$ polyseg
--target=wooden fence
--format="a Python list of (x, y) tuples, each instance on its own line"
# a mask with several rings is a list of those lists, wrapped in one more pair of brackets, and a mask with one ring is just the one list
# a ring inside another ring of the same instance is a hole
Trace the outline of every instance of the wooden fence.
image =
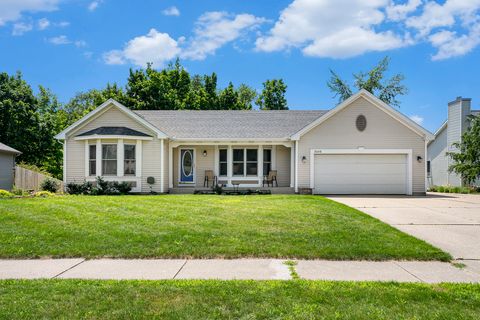
[(41, 189), (41, 185), (44, 180), (48, 178), (52, 179), (58, 183), (58, 191), (62, 191), (64, 187), (63, 185), (63, 181), (50, 177), (41, 173), (37, 172), (24, 168), (20, 166), (15, 166), (15, 187), (20, 189), (27, 190), (31, 190), (38, 191)]

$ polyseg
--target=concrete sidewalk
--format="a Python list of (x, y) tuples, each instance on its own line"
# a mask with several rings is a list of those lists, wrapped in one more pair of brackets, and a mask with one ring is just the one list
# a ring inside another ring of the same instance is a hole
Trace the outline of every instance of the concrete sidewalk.
[[(44, 260), (0, 260), (0, 279), (23, 279), (52, 278), (65, 279), (142, 279), (149, 280), (172, 279), (220, 279), (224, 280), (239, 279), (268, 280), (285, 280), (292, 279), (291, 272), (283, 259), (239, 259), (227, 260), (217, 259), (205, 260), (163, 259), (137, 260), (111, 259), (87, 260), (83, 259), (46, 259)], [(424, 282), (428, 283), (447, 282), (480, 282), (480, 261), (460, 261), (467, 266), (460, 268), (449, 263), (433, 262), (386, 261), (382, 262), (356, 261), (298, 260), (294, 269), (302, 279), (331, 280), (375, 281)]]

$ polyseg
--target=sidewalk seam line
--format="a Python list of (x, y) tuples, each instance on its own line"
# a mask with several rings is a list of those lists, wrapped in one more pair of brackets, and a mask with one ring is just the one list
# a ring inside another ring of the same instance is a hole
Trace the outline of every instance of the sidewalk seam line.
[(414, 274), (402, 266), (397, 263), (398, 262), (393, 261), (393, 263), (409, 274), (423, 283), (424, 283), (426, 282), (419, 277)]
[(188, 261), (188, 259), (185, 259), (185, 261), (179, 269), (175, 274), (172, 279), (172, 280), (176, 278), (177, 276), (182, 270)]
[(84, 258), (83, 260), (68, 268), (56, 275), (51, 278), (51, 279), (55, 279), (59, 276), (74, 268), (83, 263), (87, 260)]

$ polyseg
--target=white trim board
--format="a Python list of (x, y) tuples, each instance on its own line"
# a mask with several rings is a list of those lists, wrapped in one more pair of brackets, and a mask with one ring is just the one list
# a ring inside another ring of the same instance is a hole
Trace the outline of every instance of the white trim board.
[(104, 140), (108, 139), (112, 139), (135, 140), (153, 140), (153, 138), (152, 137), (140, 136), (117, 135), (98, 135), (94, 134), (96, 135), (82, 136), (78, 136), (73, 139), (79, 141), (83, 140), (87, 140), (104, 139)]
[(420, 136), (427, 140), (432, 140), (435, 138), (433, 134), (419, 125), (409, 118), (393, 108), (386, 104), (366, 90), (363, 89), (360, 91), (341, 103), (337, 106), (318, 118), (314, 121), (290, 137), (293, 140), (298, 140), (305, 134), (311, 130), (335, 115), (340, 111), (349, 106), (358, 99), (362, 97), (364, 98), (375, 106), (389, 115)]
[(94, 119), (95, 116), (98, 116), (109, 109), (112, 106), (117, 108), (126, 114), (126, 115), (135, 120), (147, 128), (156, 133), (158, 138), (164, 138), (168, 137), (166, 134), (150, 123), (120, 103), (113, 99), (109, 99), (86, 115), (71, 125), (55, 136), (56, 139), (61, 140), (65, 140), (67, 134), (76, 129), (79, 129), (90, 121)]
[(413, 152), (412, 149), (310, 149), (310, 187), (313, 191), (315, 187), (315, 163), (314, 159), (315, 155), (330, 154), (373, 154), (377, 155), (386, 154), (403, 154), (407, 155), (407, 195), (413, 195), (413, 171), (412, 156)]

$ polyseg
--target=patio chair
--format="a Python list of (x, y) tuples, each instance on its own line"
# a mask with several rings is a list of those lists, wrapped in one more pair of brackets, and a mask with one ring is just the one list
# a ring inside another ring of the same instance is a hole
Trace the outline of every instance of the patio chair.
[(273, 170), (269, 171), (268, 175), (264, 176), (262, 184), (262, 186), (263, 188), (266, 183), (268, 188), (271, 185), (273, 187), (275, 182), (276, 187), (278, 187), (277, 176), (277, 170)]
[(217, 176), (215, 176), (213, 170), (205, 170), (204, 187), (209, 187), (209, 182), (212, 182), (212, 186), (216, 185), (217, 183)]

